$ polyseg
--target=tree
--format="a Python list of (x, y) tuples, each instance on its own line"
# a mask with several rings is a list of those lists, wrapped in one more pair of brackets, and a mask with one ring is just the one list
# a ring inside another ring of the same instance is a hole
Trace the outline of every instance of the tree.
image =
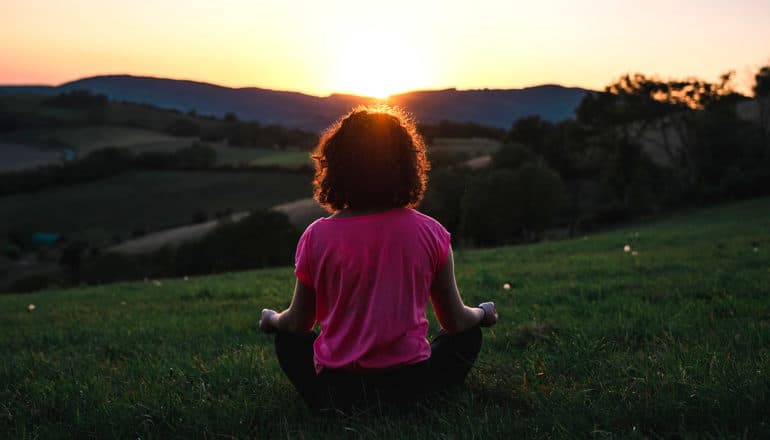
[(527, 163), (516, 170), (502, 169), (493, 171), (486, 175), (477, 177), (472, 183), (462, 200), (461, 234), (473, 244), (483, 245), (492, 245), (535, 240), (544, 229), (550, 225), (564, 199), (562, 182), (557, 173), (543, 164)]
[(273, 211), (255, 210), (249, 216), (236, 222), (226, 222), (219, 225), (215, 229), (199, 240), (181, 245), (176, 253), (175, 264), (176, 275), (202, 274), (288, 264), (292, 261), (296, 244), (301, 234), (289, 221), (285, 214)]
[(176, 166), (185, 169), (203, 169), (212, 167), (216, 163), (218, 156), (217, 151), (212, 147), (206, 144), (194, 142), (191, 146), (178, 150), (173, 154), (176, 156), (177, 162)]
[(759, 117), (760, 133), (763, 146), (765, 150), (765, 157), (770, 160), (770, 143), (769, 139), (770, 123), (770, 66), (763, 66), (755, 76), (755, 84), (753, 88), (754, 95), (759, 108)]
[(166, 126), (164, 129), (165, 132), (173, 136), (198, 136), (201, 130), (199, 123), (194, 120), (187, 119), (183, 118), (177, 118)]
[(452, 167), (448, 168), (434, 169), (430, 175), (430, 182), (424, 198), (420, 206), (420, 210), (440, 221), (455, 238), (459, 237), (460, 229), (462, 199), (466, 191), (470, 177), (469, 170), (463, 167)]
[(514, 122), (511, 129), (506, 136), (506, 142), (513, 142), (523, 144), (531, 148), (535, 151), (541, 150), (545, 143), (548, 136), (553, 128), (553, 124), (540, 118), (541, 117), (536, 115), (520, 118)]
[(525, 145), (517, 143), (508, 143), (501, 146), (500, 149), (493, 154), (491, 163), (492, 167), (497, 169), (504, 168), (506, 169), (515, 170), (527, 163), (534, 161), (537, 158), (530, 148)]
[(43, 103), (46, 105), (57, 107), (66, 108), (85, 109), (99, 107), (105, 107), (108, 105), (109, 101), (106, 95), (100, 94), (93, 94), (87, 90), (73, 90), (73, 91), (62, 93), (47, 99)]
[[(609, 128), (616, 131), (616, 137), (623, 139), (645, 139), (646, 143), (657, 146), (666, 156), (670, 165), (677, 169), (683, 186), (696, 186), (699, 171), (693, 157), (698, 136), (694, 133), (696, 111), (708, 110), (726, 103), (732, 103), (741, 98), (732, 88), (733, 71), (722, 75), (718, 83), (712, 83), (695, 78), (665, 81), (640, 74), (622, 76), (618, 81), (606, 87), (604, 92), (587, 95), (576, 110), (578, 121), (600, 132)], [(648, 136), (649, 132), (657, 132), (658, 136)]]

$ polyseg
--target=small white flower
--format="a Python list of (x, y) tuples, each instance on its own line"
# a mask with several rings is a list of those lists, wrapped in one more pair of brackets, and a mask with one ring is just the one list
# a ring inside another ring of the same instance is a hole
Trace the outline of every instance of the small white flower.
[(184, 279), (186, 281), (190, 280), (189, 279), (189, 277), (188, 276), (184, 276), (183, 280)]
[(154, 285), (159, 287), (162, 286), (162, 283), (159, 281), (156, 280), (154, 281), (153, 282)]
[(754, 247), (753, 250), (753, 252), (758, 252), (758, 247)]
[(633, 252), (632, 250), (632, 255), (634, 256), (638, 256), (638, 251), (634, 250)]
[(506, 283), (508, 282), (504, 283), (503, 288), (503, 289), (508, 290), (512, 289), (511, 288), (511, 287), (510, 283)]
[(623, 249), (624, 252), (626, 253), (631, 252), (631, 246), (627, 244), (626, 244)]
[(31, 312), (35, 310), (36, 309), (36, 305), (34, 304), (29, 304), (27, 308), (28, 312)]

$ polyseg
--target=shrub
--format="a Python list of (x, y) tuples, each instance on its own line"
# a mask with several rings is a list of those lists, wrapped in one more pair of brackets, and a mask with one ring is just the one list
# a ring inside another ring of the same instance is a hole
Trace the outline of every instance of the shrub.
[(515, 143), (509, 143), (503, 145), (492, 157), (492, 168), (503, 168), (515, 170), (525, 164), (535, 160), (535, 154), (527, 147), (521, 144)]
[(173, 121), (164, 128), (165, 132), (173, 136), (198, 136), (201, 130), (200, 125), (196, 122), (192, 120), (183, 118), (178, 118)]
[(105, 107), (109, 102), (107, 96), (102, 94), (93, 94), (86, 90), (73, 90), (73, 91), (60, 94), (56, 96), (47, 99), (43, 102), (46, 105), (65, 108), (82, 108)]
[(420, 206), (420, 210), (440, 221), (452, 235), (454, 242), (459, 238), (462, 202), (470, 176), (470, 171), (465, 168), (448, 168), (431, 171), (430, 181), (424, 198)]
[(289, 221), (285, 214), (272, 211), (259, 210), (253, 212), (247, 217), (237, 222), (225, 222), (200, 240), (182, 245), (177, 249), (176, 270), (177, 275), (201, 274), (224, 271), (291, 264), (300, 232)]
[(60, 281), (58, 276), (52, 273), (35, 273), (33, 274), (23, 275), (12, 282), (7, 290), (11, 292), (27, 293), (58, 285)]
[(14, 244), (10, 243), (4, 246), (2, 250), (2, 254), (6, 257), (12, 260), (16, 260), (21, 257), (21, 251), (20, 247)]
[(535, 164), (527, 164), (514, 171), (506, 169), (493, 171), (489, 174), (477, 177), (471, 184), (462, 201), (461, 234), (471, 243), (481, 245), (492, 245), (534, 240), (550, 224), (563, 199), (563, 189), (561, 180), (555, 172), (543, 165)]
[(218, 156), (216, 150), (208, 145), (195, 142), (191, 146), (179, 150), (175, 152), (177, 163), (177, 167), (187, 169), (198, 169), (209, 168), (215, 164)]

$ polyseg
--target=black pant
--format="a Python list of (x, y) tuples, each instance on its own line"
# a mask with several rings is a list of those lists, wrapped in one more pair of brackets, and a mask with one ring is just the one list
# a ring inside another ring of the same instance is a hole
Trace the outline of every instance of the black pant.
[(451, 334), (441, 331), (431, 343), (431, 355), (428, 360), (389, 371), (372, 373), (325, 369), (319, 374), (315, 372), (313, 358), (313, 343), (317, 335), (314, 331), (303, 334), (277, 333), (275, 341), (275, 347), (280, 366), (310, 409), (316, 411), (327, 408), (347, 410), (359, 405), (364, 406), (381, 403), (391, 403), (400, 404), (412, 401), (426, 394), (462, 384), (477, 357), (481, 347), (482, 335), (479, 326), (461, 333)]

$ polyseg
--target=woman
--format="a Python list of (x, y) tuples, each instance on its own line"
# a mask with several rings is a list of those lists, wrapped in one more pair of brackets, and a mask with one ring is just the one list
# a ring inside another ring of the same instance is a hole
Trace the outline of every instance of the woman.
[[(275, 343), (280, 366), (311, 409), (338, 408), (383, 401), (402, 402), (463, 382), (481, 348), (481, 327), (495, 325), (498, 316), (492, 301), (473, 309), (463, 304), (456, 283), (449, 233), (437, 221), (415, 210), (425, 191), (429, 167), (425, 145), (411, 121), (396, 109), (383, 106), (356, 109), (341, 118), (323, 134), (312, 156), (315, 163), (314, 198), (332, 214), (309, 225), (298, 242), (295, 260), (296, 285), (290, 307), (281, 313), (263, 309), (259, 327), (264, 332), (277, 332)], [(429, 299), (443, 331), (429, 344), (426, 338), (428, 323), (424, 313)], [(320, 326), (320, 335), (312, 331), (316, 321)]]

